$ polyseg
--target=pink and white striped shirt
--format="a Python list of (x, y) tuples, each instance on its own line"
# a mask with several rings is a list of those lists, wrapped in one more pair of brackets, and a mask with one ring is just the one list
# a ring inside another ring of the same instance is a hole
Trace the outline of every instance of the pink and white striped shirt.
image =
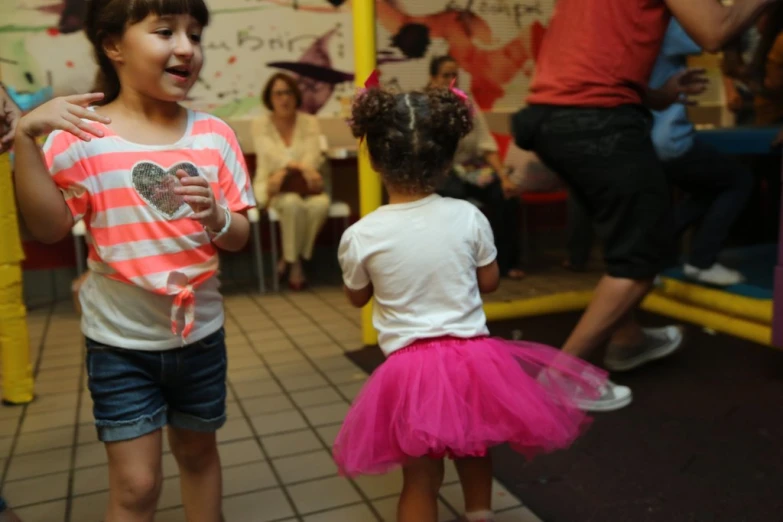
[(180, 330), (183, 341), (193, 329), (195, 302), (195, 288), (216, 275), (218, 268), (218, 252), (201, 224), (190, 218), (194, 211), (171, 189), (179, 184), (174, 172), (181, 169), (189, 174), (204, 176), (212, 187), (217, 202), (235, 212), (241, 212), (255, 205), (246, 164), (233, 130), (219, 118), (204, 113), (189, 111), (187, 129), (181, 139), (170, 145), (154, 146), (132, 143), (115, 134), (110, 127), (97, 124), (105, 133), (105, 137), (85, 142), (66, 132), (56, 131), (49, 136), (44, 146), (45, 159), (55, 182), (61, 190), (75, 220), (84, 219), (87, 228), (89, 248), (88, 264), (91, 270), (112, 280), (137, 286), (156, 294), (174, 297), (171, 314), (172, 332), (179, 333), (179, 312), (184, 311), (184, 327)]

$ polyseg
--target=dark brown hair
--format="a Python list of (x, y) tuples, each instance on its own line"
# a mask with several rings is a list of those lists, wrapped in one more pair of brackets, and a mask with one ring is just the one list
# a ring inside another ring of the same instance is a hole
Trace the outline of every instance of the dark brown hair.
[(162, 16), (171, 15), (190, 14), (203, 28), (209, 24), (209, 11), (204, 0), (88, 0), (84, 30), (92, 46), (99, 68), (93, 92), (103, 92), (105, 96), (99, 104), (107, 104), (118, 97), (121, 86), (114, 65), (106, 55), (104, 49), (105, 38), (121, 36), (129, 26), (141, 21), (151, 14)]
[(433, 192), (451, 166), (460, 140), (474, 128), (470, 104), (450, 90), (437, 88), (419, 92), (394, 94), (380, 88), (373, 88), (359, 95), (354, 101), (350, 126), (355, 137), (366, 139), (372, 163), (380, 172), (386, 183), (401, 191), (413, 193)]
[(455, 59), (449, 55), (440, 55), (442, 56), (433, 57), (429, 65), (429, 73), (431, 78), (438, 76), (443, 65), (450, 63), (456, 63)]
[(295, 99), (297, 110), (302, 106), (302, 94), (295, 79), (291, 76), (281, 72), (279, 72), (270, 77), (262, 91), (261, 100), (263, 104), (269, 111), (273, 111), (272, 99), (272, 91), (275, 83), (279, 80), (283, 81), (291, 91)]

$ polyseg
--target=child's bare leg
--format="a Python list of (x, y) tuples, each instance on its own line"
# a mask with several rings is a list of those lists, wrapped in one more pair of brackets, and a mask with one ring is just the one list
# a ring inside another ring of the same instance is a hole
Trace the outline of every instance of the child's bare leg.
[(215, 433), (203, 433), (168, 426), (168, 433), (171, 450), (177, 461), (180, 472), (181, 493), (186, 516), (188, 522), (221, 522), (222, 474)]
[(398, 506), (397, 522), (438, 522), (438, 507), (437, 498), (444, 476), (444, 464), (442, 459), (435, 459), (425, 457), (414, 460), (403, 468), (404, 483)]
[(133, 440), (106, 443), (109, 467), (109, 500), (105, 522), (153, 522), (162, 483), (161, 456), (161, 429)]
[(483, 515), (482, 519), (491, 517), (492, 485), (492, 461), (489, 455), (478, 458), (462, 458), (455, 461), (456, 466), (462, 488), (465, 501), (466, 513)]

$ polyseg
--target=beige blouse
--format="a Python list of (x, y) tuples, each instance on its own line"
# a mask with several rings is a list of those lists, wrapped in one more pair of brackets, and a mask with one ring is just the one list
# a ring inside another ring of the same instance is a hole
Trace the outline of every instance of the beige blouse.
[[(299, 112), (297, 116), (291, 140), (290, 146), (286, 145), (268, 114), (253, 121), (252, 126), (253, 141), (256, 158), (256, 172), (253, 184), (254, 194), (259, 206), (265, 206), (268, 202), (267, 183), (270, 175), (283, 168), (291, 161), (299, 162), (324, 174), (325, 157), (321, 147), (321, 131), (317, 117)], [(325, 175), (324, 184), (326, 190), (328, 182)]]
[(484, 155), (489, 152), (497, 152), (498, 148), (497, 144), (489, 129), (487, 122), (483, 114), (480, 110), (476, 109), (473, 122), (474, 126), (470, 133), (463, 138), (460, 142), (454, 160), (455, 164), (463, 164), (483, 160)]

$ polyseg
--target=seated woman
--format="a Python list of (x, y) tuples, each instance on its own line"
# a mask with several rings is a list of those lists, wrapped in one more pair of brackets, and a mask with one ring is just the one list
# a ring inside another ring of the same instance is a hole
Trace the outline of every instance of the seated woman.
[(277, 276), (283, 278), (288, 274), (289, 287), (293, 290), (300, 290), (307, 284), (302, 262), (311, 258), (316, 238), (327, 218), (330, 204), (327, 170), (328, 166), (321, 148), (321, 132), (317, 117), (299, 111), (302, 100), (301, 93), (294, 79), (282, 72), (271, 77), (262, 91), (262, 103), (270, 112), (254, 121), (252, 128), (257, 164), (254, 182), (254, 193), (260, 207), (268, 206), (278, 214), (280, 221), (283, 255), (277, 267)]
[[(521, 202), (517, 196), (519, 191), (509, 178), (509, 171), (503, 165), (498, 152), (498, 146), (490, 132), (483, 114), (477, 110), (474, 116), (474, 130), (460, 141), (454, 161), (454, 168), (438, 192), (442, 196), (460, 199), (474, 199), (485, 205), (498, 252), (497, 258), (501, 274), (512, 279), (522, 279), (525, 274), (519, 267), (519, 209)], [(458, 67), (456, 61), (449, 56), (441, 56), (433, 59), (430, 64), (430, 82), (428, 87), (449, 87), (452, 81), (458, 79)]]

